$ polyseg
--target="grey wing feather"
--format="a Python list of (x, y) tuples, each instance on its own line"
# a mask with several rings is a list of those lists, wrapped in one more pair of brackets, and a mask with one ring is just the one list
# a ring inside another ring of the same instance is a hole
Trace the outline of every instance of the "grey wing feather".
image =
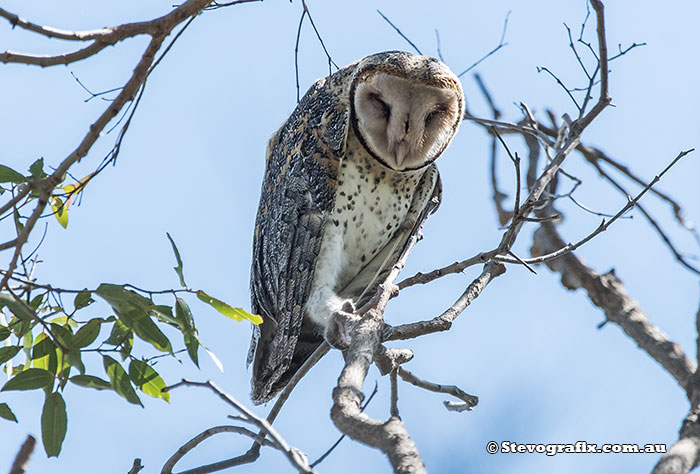
[(316, 82), (303, 98), (286, 123), (270, 141), (255, 231), (251, 277), (252, 310), (263, 317), (264, 322), (254, 330), (248, 362), (253, 362), (251, 399), (258, 404), (269, 400), (282, 388), (323, 339), (315, 330), (304, 323), (304, 308), (309, 295), (326, 219), (334, 207), (337, 175), (340, 160), (344, 153), (349, 110), (337, 100), (337, 92), (331, 89), (325, 79)]

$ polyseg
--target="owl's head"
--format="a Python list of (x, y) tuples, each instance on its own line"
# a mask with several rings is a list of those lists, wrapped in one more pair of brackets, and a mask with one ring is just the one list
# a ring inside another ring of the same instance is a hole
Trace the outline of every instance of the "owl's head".
[(393, 51), (372, 55), (359, 62), (350, 90), (351, 115), (354, 131), (368, 152), (376, 159), (389, 168), (399, 171), (415, 170), (431, 164), (445, 149), (458, 129), (464, 112), (464, 98), (459, 79), (445, 64), (436, 59), (402, 52)]

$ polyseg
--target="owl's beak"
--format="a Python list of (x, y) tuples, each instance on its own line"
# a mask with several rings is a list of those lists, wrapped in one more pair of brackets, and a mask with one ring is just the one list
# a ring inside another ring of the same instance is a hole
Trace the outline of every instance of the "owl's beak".
[(395, 150), (395, 156), (397, 167), (401, 167), (409, 151), (409, 147), (408, 143), (403, 139), (398, 145)]

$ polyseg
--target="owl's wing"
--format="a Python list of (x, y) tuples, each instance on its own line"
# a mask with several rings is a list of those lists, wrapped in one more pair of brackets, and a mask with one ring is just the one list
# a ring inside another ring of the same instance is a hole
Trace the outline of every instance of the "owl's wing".
[(286, 123), (271, 140), (268, 146), (267, 160), (255, 230), (251, 278), (252, 310), (263, 317), (264, 322), (255, 329), (247, 362), (253, 362), (251, 397), (255, 403), (262, 403), (270, 399), (283, 387), (304, 361), (323, 340), (313, 328), (305, 328), (300, 342), (305, 305), (308, 300), (326, 219), (334, 207), (339, 164), (345, 150), (350, 109), (337, 97), (343, 97), (330, 79), (321, 79), (314, 84), (300, 102)]
[(374, 296), (378, 287), (386, 278), (394, 265), (398, 260), (403, 252), (410, 236), (421, 226), (429, 215), (436, 211), (440, 203), (442, 188), (439, 173), (436, 165), (432, 163), (426, 171), (419, 182), (406, 218), (393, 237), (372, 260), (367, 263), (361, 270), (339, 293), (340, 297), (352, 299), (356, 307), (360, 308)]

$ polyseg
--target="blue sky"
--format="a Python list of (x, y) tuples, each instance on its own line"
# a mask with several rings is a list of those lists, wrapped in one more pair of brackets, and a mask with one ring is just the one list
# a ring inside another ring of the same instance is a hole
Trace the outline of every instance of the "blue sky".
[[(208, 12), (194, 22), (151, 77), (116, 166), (102, 173), (71, 212), (67, 231), (50, 220), (36, 278), (68, 288), (96, 287), (100, 282), (131, 283), (153, 290), (178, 286), (166, 231), (178, 242), (189, 284), (240, 307), (249, 308), (248, 279), (253, 227), (267, 141), (295, 106), (294, 45), (301, 4), (268, 1)], [(453, 383), (481, 398), (473, 413), (450, 414), (442, 405), (443, 397), (402, 383), (399, 393), (401, 414), (430, 472), (590, 472), (651, 471), (657, 455), (598, 455), (486, 454), (488, 440), (530, 443), (672, 443), (689, 406), (674, 380), (612, 324), (596, 329), (603, 316), (581, 292), (567, 292), (545, 267), (536, 276), (519, 267), (509, 267), (458, 320), (450, 332), (392, 345), (414, 349), (416, 355), (406, 368), (437, 383)], [(426, 54), (436, 55), (435, 29), (439, 30), (443, 57), (458, 73), (496, 45), (508, 11), (507, 46), (477, 68), (508, 121), (520, 120), (517, 104), (525, 101), (540, 119), (548, 107), (557, 115), (575, 112), (569, 99), (547, 74), (537, 74), (537, 66), (548, 66), (569, 85), (586, 85), (569, 48), (563, 21), (577, 31), (586, 11), (584, 1), (494, 2), (308, 2), (309, 7), (333, 60), (341, 66), (377, 51), (411, 48), (375, 13), (378, 7)], [(700, 145), (700, 131), (696, 21), (700, 5), (689, 1), (663, 8), (650, 1), (606, 5), (609, 47), (647, 42), (610, 66), (613, 104), (585, 131), (582, 142), (599, 147), (649, 180), (680, 151)], [(170, 404), (143, 396), (146, 409), (130, 405), (116, 395), (68, 386), (64, 392), (69, 414), (68, 436), (59, 459), (49, 459), (38, 449), (27, 472), (127, 472), (135, 456), (154, 474), (180, 445), (207, 427), (225, 423), (230, 410), (211, 394), (191, 388), (175, 391)], [(87, 98), (70, 73), (96, 92), (122, 85), (146, 42), (141, 38), (118, 44), (82, 63), (45, 69), (15, 65), (3, 66), (0, 76), (0, 163), (22, 170), (39, 157), (55, 167), (76, 145), (107, 103)], [(698, 279), (682, 268), (636, 210), (633, 219), (622, 220), (576, 253), (600, 273), (614, 267), (630, 293), (657, 324), (694, 359)], [(444, 181), (443, 205), (427, 224), (424, 239), (411, 256), (404, 275), (429, 270), (493, 247), (501, 237), (490, 196), (488, 169), (489, 140), (479, 127), (466, 122), (438, 164)], [(248, 400), (249, 376), (244, 364), (250, 332), (249, 325), (228, 320), (196, 300), (190, 300), (203, 341), (224, 362), (223, 374), (201, 353), (201, 371), (186, 360), (163, 360), (156, 366), (170, 384), (182, 378), (211, 379), (242, 401)], [(300, 385), (276, 425), (289, 442), (317, 458), (334, 440), (338, 433), (329, 418), (332, 388), (341, 369), (341, 354), (331, 353)], [(167, 12), (172, 2), (9, 1), (1, 6), (38, 23), (69, 29), (86, 29), (151, 18)], [(480, 270), (474, 266), (462, 275), (453, 275), (427, 286), (408, 289), (388, 307), (386, 321), (394, 324), (432, 317), (448, 307)], [(4, 421), (0, 432), (0, 471), (5, 470), (27, 433), (38, 435), (42, 393), (2, 394), (21, 421), (17, 426)], [(692, 153), (667, 174), (658, 186), (684, 204), (688, 220), (700, 223), (700, 157)], [(610, 214), (626, 203), (576, 154), (563, 167), (585, 181), (575, 196), (589, 207)], [(347, 440), (319, 468), (320, 472), (389, 472), (389, 465), (379, 452)], [(0, 22), (0, 49), (50, 54), (68, 50), (74, 45), (45, 40)], [(328, 69), (324, 54), (308, 23), (302, 33), (299, 61), (302, 92)], [(191, 467), (245, 452), (248, 443), (222, 434), (190, 455), (180, 467)], [(683, 253), (699, 253), (691, 236), (673, 221), (668, 206), (650, 196), (643, 201)], [(574, 241), (596, 228), (600, 218), (561, 201), (563, 238)], [(388, 416), (389, 384), (372, 368), (365, 383), (368, 394), (377, 379), (380, 391), (367, 412), (380, 419)], [(73, 173), (78, 177), (90, 173), (113, 144), (114, 134), (103, 137)], [(265, 450), (260, 461), (237, 472), (291, 472), (284, 457)], [(491, 114), (470, 74), (462, 77), (467, 103), (474, 114)], [(501, 155), (501, 187), (513, 196), (512, 168)], [(533, 228), (524, 230), (515, 250), (527, 257)], [(525, 156), (523, 141), (510, 139), (511, 148)], [(87, 364), (101, 376), (101, 362), (97, 356)], [(96, 306), (95, 316), (108, 316), (108, 308)]]

